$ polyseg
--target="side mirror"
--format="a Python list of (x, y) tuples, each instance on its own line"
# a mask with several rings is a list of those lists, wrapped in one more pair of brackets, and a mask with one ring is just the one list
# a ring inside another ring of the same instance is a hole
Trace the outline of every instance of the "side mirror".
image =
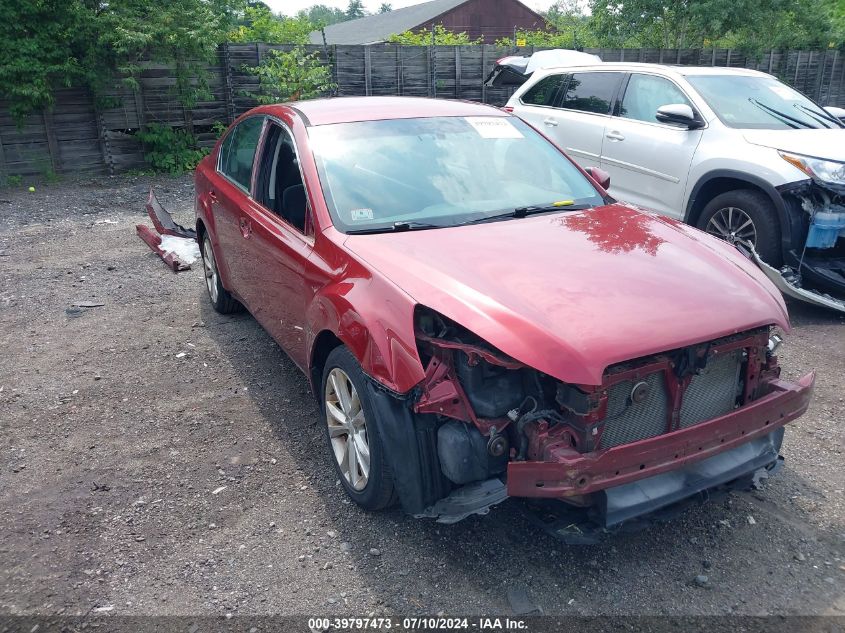
[(586, 173), (598, 183), (601, 187), (607, 191), (610, 186), (610, 175), (602, 169), (595, 167), (589, 167), (585, 169)]
[(824, 108), (827, 113), (836, 118), (845, 124), (845, 109), (833, 106), (829, 106)]
[(667, 104), (659, 107), (655, 116), (656, 120), (663, 123), (678, 125), (691, 129), (695, 129), (703, 127), (704, 123), (696, 115), (693, 109), (688, 104)]

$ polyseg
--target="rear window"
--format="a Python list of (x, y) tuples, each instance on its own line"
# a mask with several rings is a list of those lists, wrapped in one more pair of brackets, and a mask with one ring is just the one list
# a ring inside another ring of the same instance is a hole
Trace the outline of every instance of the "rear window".
[(606, 114), (610, 113), (611, 103), (622, 78), (622, 73), (595, 72), (591, 73), (574, 73), (560, 102), (559, 107), (593, 113)]
[(550, 75), (541, 80), (533, 86), (520, 98), (524, 104), (531, 105), (550, 106), (554, 104), (554, 100), (560, 87), (564, 83), (565, 75)]

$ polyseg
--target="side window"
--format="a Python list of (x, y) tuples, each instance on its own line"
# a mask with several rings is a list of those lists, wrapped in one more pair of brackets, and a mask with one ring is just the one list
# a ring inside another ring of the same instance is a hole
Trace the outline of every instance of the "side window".
[(246, 119), (237, 125), (227, 137), (221, 147), (220, 158), (220, 171), (249, 191), (251, 180), (253, 161), (263, 123), (264, 117), (258, 116)]
[(541, 80), (527, 91), (521, 98), (524, 104), (531, 105), (550, 106), (554, 104), (554, 101), (559, 89), (567, 77), (566, 75), (550, 75)]
[(681, 104), (692, 105), (681, 90), (673, 83), (667, 79), (651, 75), (639, 74), (631, 74), (621, 105), (620, 116), (626, 118), (649, 122), (656, 122), (655, 116), (658, 108), (664, 105), (673, 104)]
[(573, 74), (561, 101), (558, 107), (602, 114), (609, 114), (612, 100), (622, 77), (622, 73), (602, 72), (594, 72), (592, 73), (577, 73)]
[(272, 122), (268, 129), (259, 162), (256, 186), (256, 200), (265, 207), (278, 215), (289, 224), (304, 233), (306, 225), (307, 200), (296, 153), (294, 141), (287, 129)]

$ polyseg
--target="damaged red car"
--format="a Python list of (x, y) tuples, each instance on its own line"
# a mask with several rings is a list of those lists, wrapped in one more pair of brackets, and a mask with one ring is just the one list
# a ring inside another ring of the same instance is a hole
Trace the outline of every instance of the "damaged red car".
[(579, 169), (550, 139), (504, 111), (478, 104), (440, 100), (372, 97), (330, 99), (260, 107), (240, 117), (196, 170), (196, 224), (210, 300), (217, 311), (227, 313), (245, 307), (307, 375), (320, 404), (327, 447), (346, 492), (358, 505), (373, 511), (399, 502), (407, 513), (453, 522), (512, 496), (553, 498), (586, 508), (603, 526), (612, 526), (701, 492), (765, 472), (777, 463), (785, 425), (806, 411), (815, 379), (812, 373), (793, 383), (780, 378), (773, 328), (788, 330), (788, 316), (781, 295), (757, 267), (728, 244), (689, 226), (610, 199), (606, 173)]

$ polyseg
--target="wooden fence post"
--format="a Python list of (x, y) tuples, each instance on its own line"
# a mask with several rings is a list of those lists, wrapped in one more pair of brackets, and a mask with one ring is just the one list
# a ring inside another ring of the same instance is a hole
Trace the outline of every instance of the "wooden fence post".
[(371, 46), (364, 46), (364, 76), (365, 96), (370, 96), (371, 92), (371, 83), (372, 79), (371, 75), (372, 71), (371, 50)]
[(482, 43), (481, 62), (481, 86), (482, 102), (487, 104), (487, 88), (485, 80), (486, 66), (486, 57), (487, 45)]
[(455, 98), (460, 100), (461, 92), (461, 57), (460, 46), (455, 45)]
[(233, 85), (231, 67), (231, 57), (228, 42), (221, 45), (223, 67), (224, 93), (224, 97), (226, 109), (227, 123), (229, 126), (234, 122), (235, 116), (235, 111)]
[(51, 167), (54, 174), (58, 174), (61, 169), (61, 163), (58, 146), (53, 123), (53, 114), (51, 109), (45, 108), (42, 112), (42, 117), (48, 146), (48, 150), (51, 163)]

